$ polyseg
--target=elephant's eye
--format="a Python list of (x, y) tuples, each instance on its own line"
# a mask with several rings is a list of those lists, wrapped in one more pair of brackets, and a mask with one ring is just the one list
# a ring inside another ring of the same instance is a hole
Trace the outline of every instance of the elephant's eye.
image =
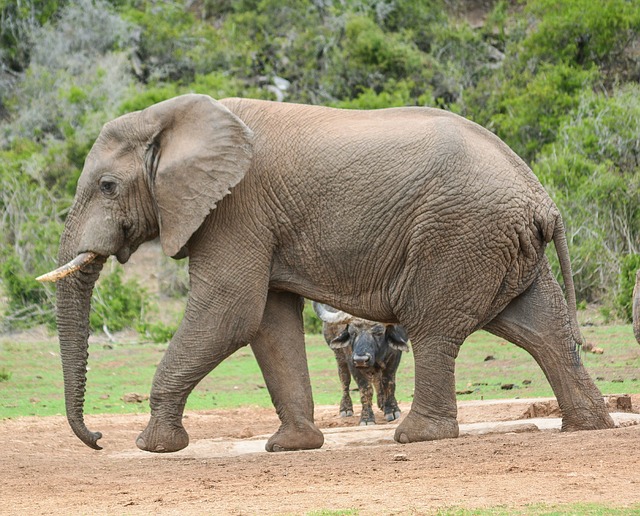
[(110, 196), (114, 195), (116, 193), (117, 185), (114, 181), (104, 179), (100, 181), (100, 188), (101, 192), (105, 195)]

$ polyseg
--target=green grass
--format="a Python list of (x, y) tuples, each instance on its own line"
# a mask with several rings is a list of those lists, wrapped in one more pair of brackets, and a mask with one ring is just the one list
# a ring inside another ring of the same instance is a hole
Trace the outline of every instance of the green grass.
[(640, 513), (640, 504), (636, 504), (628, 507), (613, 507), (606, 505), (590, 503), (578, 503), (574, 504), (560, 504), (556, 505), (540, 504), (532, 504), (516, 508), (502, 507), (497, 507), (469, 510), (471, 509), (442, 509), (432, 513), (438, 516), (508, 516), (512, 515), (543, 516), (635, 516)]
[[(553, 396), (552, 391), (541, 370), (526, 352), (515, 346), (485, 332), (478, 332), (470, 337), (462, 348), (456, 363), (456, 388), (459, 400)], [(55, 338), (35, 341), (31, 339), (15, 340), (9, 336), (2, 336), (0, 343), (0, 418), (24, 416), (64, 414), (62, 378), (58, 346)], [(111, 350), (98, 343), (90, 347), (89, 369), (87, 377), (86, 414), (148, 412), (148, 402), (126, 403), (121, 399), (126, 393), (148, 394), (155, 370), (167, 345), (128, 342), (115, 344)], [(201, 410), (252, 405), (266, 407), (272, 406), (264, 381), (250, 348), (245, 346), (224, 362), (202, 381), (190, 396), (187, 410)], [(606, 350), (603, 355), (583, 354), (585, 365), (604, 394), (640, 392), (640, 348), (634, 340), (631, 325), (586, 327), (582, 330), (587, 340)], [(307, 339), (307, 351), (315, 404), (338, 404), (341, 392), (333, 352), (329, 350), (321, 336), (311, 334)], [(400, 402), (412, 401), (414, 377), (413, 354), (403, 358), (397, 377), (397, 397)], [(514, 384), (511, 390), (501, 389), (505, 384)], [(358, 394), (354, 393), (354, 402), (358, 402)]]
[[(516, 515), (539, 516), (635, 516), (640, 514), (640, 503), (627, 507), (613, 507), (601, 504), (587, 503), (576, 503), (574, 504), (559, 504), (555, 505), (541, 504), (532, 504), (514, 508), (502, 506), (478, 509), (449, 508), (436, 510), (424, 513), (436, 516), (512, 516)], [(345, 509), (343, 510), (324, 510), (309, 512), (305, 516), (357, 516), (361, 513), (356, 509)], [(414, 514), (409, 511), (405, 514)]]

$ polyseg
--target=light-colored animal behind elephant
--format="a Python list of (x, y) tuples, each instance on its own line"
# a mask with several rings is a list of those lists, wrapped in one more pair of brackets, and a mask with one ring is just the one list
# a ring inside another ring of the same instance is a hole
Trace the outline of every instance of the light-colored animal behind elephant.
[[(61, 240), (59, 258), (64, 270), (80, 269), (57, 282), (58, 323), (68, 420), (76, 435), (94, 449), (101, 434), (88, 431), (83, 416), (91, 290), (107, 257), (113, 255), (124, 264), (141, 243), (159, 236), (165, 254), (175, 257), (189, 256), (190, 291), (184, 318), (158, 367), (150, 395), (151, 419), (136, 441), (141, 450), (177, 451), (189, 443), (181, 420), (187, 397), (197, 383), (234, 351), (250, 342), (282, 424), (266, 445), (268, 450), (317, 448), (324, 438), (315, 425), (302, 322), (302, 296), (366, 319), (403, 324), (412, 339), (416, 378), (412, 409), (396, 429), (395, 438), (402, 443), (458, 436), (454, 366), (461, 343), (481, 327), (526, 349), (544, 370), (563, 411), (563, 431), (613, 427), (601, 395), (580, 361), (580, 339), (567, 245), (560, 213), (527, 165), (492, 133), (454, 114), (431, 108), (405, 108), (370, 111), (354, 111), (244, 99), (214, 100), (204, 95), (184, 95), (106, 123), (87, 158)], [(567, 303), (545, 256), (545, 246), (553, 239), (566, 283)]]

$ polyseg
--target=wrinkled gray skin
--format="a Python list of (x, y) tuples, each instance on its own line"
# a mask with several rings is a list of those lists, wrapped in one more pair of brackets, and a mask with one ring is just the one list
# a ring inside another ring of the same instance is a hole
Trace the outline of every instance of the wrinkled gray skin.
[[(64, 264), (85, 250), (100, 254), (98, 260), (57, 283), (58, 322), (68, 419), (77, 436), (94, 449), (101, 434), (88, 431), (83, 419), (90, 295), (105, 258), (114, 254), (122, 264), (144, 242), (159, 236), (165, 254), (176, 257), (189, 256), (190, 289), (185, 315), (156, 372), (150, 396), (151, 419), (136, 441), (140, 449), (159, 452), (178, 451), (189, 443), (181, 420), (187, 396), (201, 379), (238, 348), (250, 342), (282, 424), (266, 445), (268, 450), (318, 448), (324, 437), (314, 424), (312, 396), (305, 351), (301, 309), (303, 295), (366, 319), (404, 325), (412, 339), (416, 381), (412, 409), (396, 430), (395, 440), (405, 443), (458, 436), (453, 366), (462, 342), (481, 327), (526, 349), (543, 368), (563, 411), (563, 431), (613, 427), (601, 395), (583, 367), (577, 347), (580, 342), (567, 247), (560, 213), (529, 168), (493, 134), (454, 114), (430, 108), (405, 108), (374, 111), (353, 111), (243, 99), (215, 101), (204, 95), (185, 95), (124, 116), (105, 125), (86, 160), (61, 240), (59, 261)], [(567, 288), (568, 306), (543, 251), (549, 241), (555, 241)]]
[(335, 354), (342, 391), (342, 396), (340, 404), (340, 417), (353, 416), (353, 405), (350, 393), (351, 377), (355, 380), (359, 390), (362, 407), (360, 421), (360, 426), (375, 425), (375, 416), (373, 410), (373, 392), (375, 388), (378, 407), (384, 412), (386, 421), (394, 421), (402, 415), (395, 396), (396, 374), (403, 352), (409, 352), (408, 335), (402, 326), (397, 324), (385, 324), (345, 315), (345, 322), (339, 323), (325, 320), (324, 316), (326, 312), (337, 313), (332, 307), (313, 302), (315, 312), (323, 322), (323, 337)]

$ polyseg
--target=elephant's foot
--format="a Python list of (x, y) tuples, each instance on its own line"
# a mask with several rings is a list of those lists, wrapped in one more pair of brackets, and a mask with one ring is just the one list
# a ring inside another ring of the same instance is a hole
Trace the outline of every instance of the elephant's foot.
[(570, 417), (563, 415), (562, 422), (561, 431), (571, 431), (592, 430), (607, 429), (615, 427), (615, 424), (604, 406), (595, 411), (590, 411), (585, 415), (581, 417), (574, 415)]
[(145, 451), (163, 453), (179, 451), (187, 446), (189, 442), (189, 438), (187, 432), (181, 424), (163, 422), (152, 416), (146, 428), (138, 437), (136, 441), (137, 447)]
[(456, 418), (431, 418), (424, 416), (418, 414), (412, 409), (404, 420), (400, 423), (395, 432), (394, 439), (398, 442), (404, 444), (414, 442), (444, 439), (447, 438), (456, 438), (459, 434), (459, 428)]
[(300, 450), (320, 448), (324, 442), (324, 437), (322, 433), (313, 423), (308, 422), (298, 426), (288, 425), (282, 425), (275, 434), (270, 437), (265, 446), (266, 451), (271, 452)]

